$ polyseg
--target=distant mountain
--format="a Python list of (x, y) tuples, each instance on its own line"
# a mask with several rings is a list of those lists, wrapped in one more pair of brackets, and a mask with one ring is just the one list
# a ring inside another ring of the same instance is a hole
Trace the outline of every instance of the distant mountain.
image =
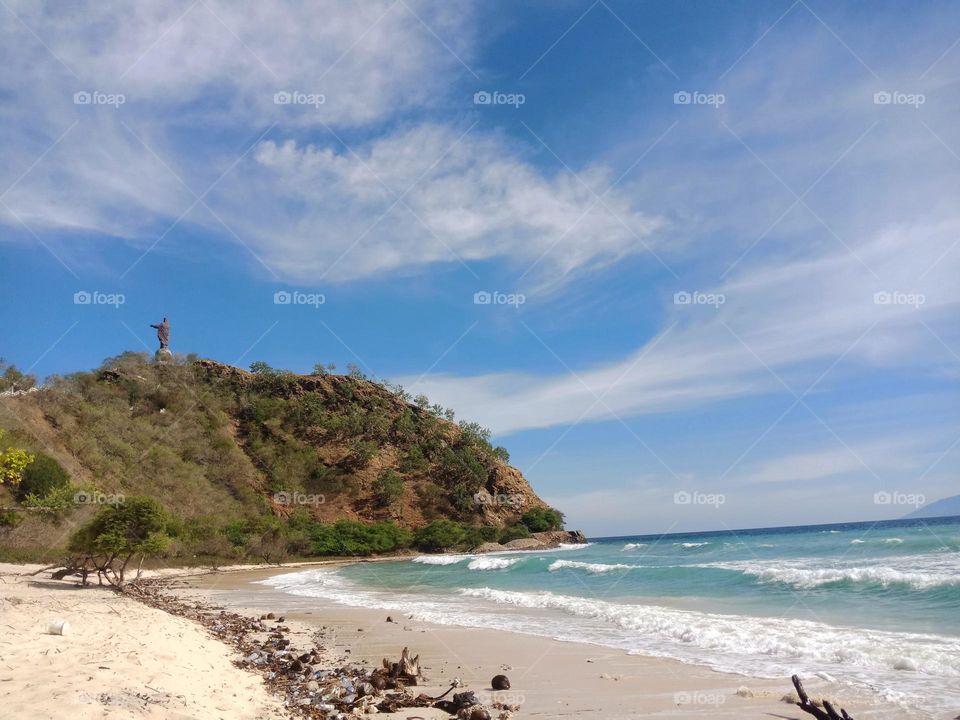
[(960, 516), (960, 495), (955, 495), (928, 504), (904, 516), (904, 519), (933, 517)]

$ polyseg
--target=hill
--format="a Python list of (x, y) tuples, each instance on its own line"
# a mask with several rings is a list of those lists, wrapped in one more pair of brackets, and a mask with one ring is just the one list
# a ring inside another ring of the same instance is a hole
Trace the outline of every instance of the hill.
[[(107, 360), (98, 370), (51, 378), (37, 391), (7, 390), (0, 399), (0, 428), (6, 430), (3, 446), (24, 449), (66, 469), (81, 504), (66, 503), (63, 512), (21, 512), (18, 505), (44, 505), (9, 486), (0, 488), (0, 504), (11, 511), (0, 513), (0, 542), (7, 552), (35, 558), (60, 553), (71, 533), (95, 513), (97, 504), (121, 496), (154, 496), (177, 520), (173, 553), (182, 556), (306, 555), (377, 551), (412, 544), (424, 547), (468, 546), (525, 537), (532, 530), (556, 530), (563, 519), (537, 496), (519, 470), (507, 464), (508, 452), (489, 443), (489, 432), (473, 423), (453, 422), (453, 413), (420, 397), (413, 401), (403, 390), (370, 380), (359, 373), (298, 375), (255, 362), (250, 372), (213, 361), (182, 357), (170, 364), (155, 364), (143, 353), (127, 353)], [(423, 540), (425, 526), (441, 538)]]
[(955, 495), (932, 502), (904, 516), (904, 519), (917, 518), (960, 516), (960, 495)]

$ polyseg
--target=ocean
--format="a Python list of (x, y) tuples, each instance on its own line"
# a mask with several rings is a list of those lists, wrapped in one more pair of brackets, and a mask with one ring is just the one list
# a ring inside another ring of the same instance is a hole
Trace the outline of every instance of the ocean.
[(609, 538), (548, 551), (466, 555), (428, 555), (406, 560), (288, 573), (262, 582), (284, 592), (363, 607), (382, 608), (430, 622), (499, 629), (582, 642), (709, 666), (718, 670), (762, 677), (822, 675), (915, 712), (915, 717), (953, 717), (960, 709), (960, 517)]

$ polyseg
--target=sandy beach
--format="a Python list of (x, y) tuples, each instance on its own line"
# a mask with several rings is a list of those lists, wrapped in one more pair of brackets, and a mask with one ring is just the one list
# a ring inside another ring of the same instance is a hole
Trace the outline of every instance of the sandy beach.
[[(780, 699), (790, 690), (789, 679), (760, 679), (719, 672), (666, 659), (634, 656), (601, 647), (491, 630), (437, 625), (395, 616), (389, 623), (385, 611), (320, 604), (314, 599), (287, 595), (254, 582), (294, 568), (260, 568), (201, 574), (196, 571), (166, 571), (173, 593), (185, 599), (210, 601), (229, 610), (256, 616), (268, 612), (283, 614), (295, 644), (317, 641), (326, 649), (325, 661), (333, 668), (351, 660), (376, 667), (383, 657), (396, 658), (404, 646), (421, 655), (426, 680), (417, 690), (439, 696), (456, 678), (483, 701), (520, 705), (516, 718), (638, 718), (808, 717)], [(72, 580), (56, 581), (26, 574), (37, 568), (0, 564), (0, 628), (0, 700), (9, 718), (55, 718), (67, 713), (74, 718), (269, 718), (294, 717), (278, 698), (270, 694), (258, 674), (233, 666), (238, 654), (197, 623), (148, 606), (102, 587), (78, 588)], [(812, 694), (840, 695), (857, 718), (897, 717), (887, 709), (857, 703), (848, 690), (814, 677), (806, 682)], [(395, 717), (444, 718), (448, 714), (431, 708), (408, 708)], [(489, 679), (503, 672), (512, 682), (510, 691), (492, 692)], [(47, 634), (48, 623), (64, 619), (70, 624), (64, 636)]]

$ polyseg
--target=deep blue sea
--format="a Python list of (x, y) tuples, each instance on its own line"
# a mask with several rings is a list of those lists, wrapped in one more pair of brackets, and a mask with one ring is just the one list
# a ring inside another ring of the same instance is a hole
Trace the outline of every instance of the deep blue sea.
[(885, 700), (918, 710), (917, 716), (942, 717), (960, 710), (960, 517), (599, 539), (546, 552), (512, 552), (484, 555), (434, 555), (396, 562), (356, 564), (337, 569), (310, 570), (274, 577), (264, 582), (292, 594), (317, 597), (349, 605), (388, 609), (431, 622), (503, 629), (601, 645), (640, 654), (667, 657), (742, 674), (769, 677), (819, 673), (881, 695)]

